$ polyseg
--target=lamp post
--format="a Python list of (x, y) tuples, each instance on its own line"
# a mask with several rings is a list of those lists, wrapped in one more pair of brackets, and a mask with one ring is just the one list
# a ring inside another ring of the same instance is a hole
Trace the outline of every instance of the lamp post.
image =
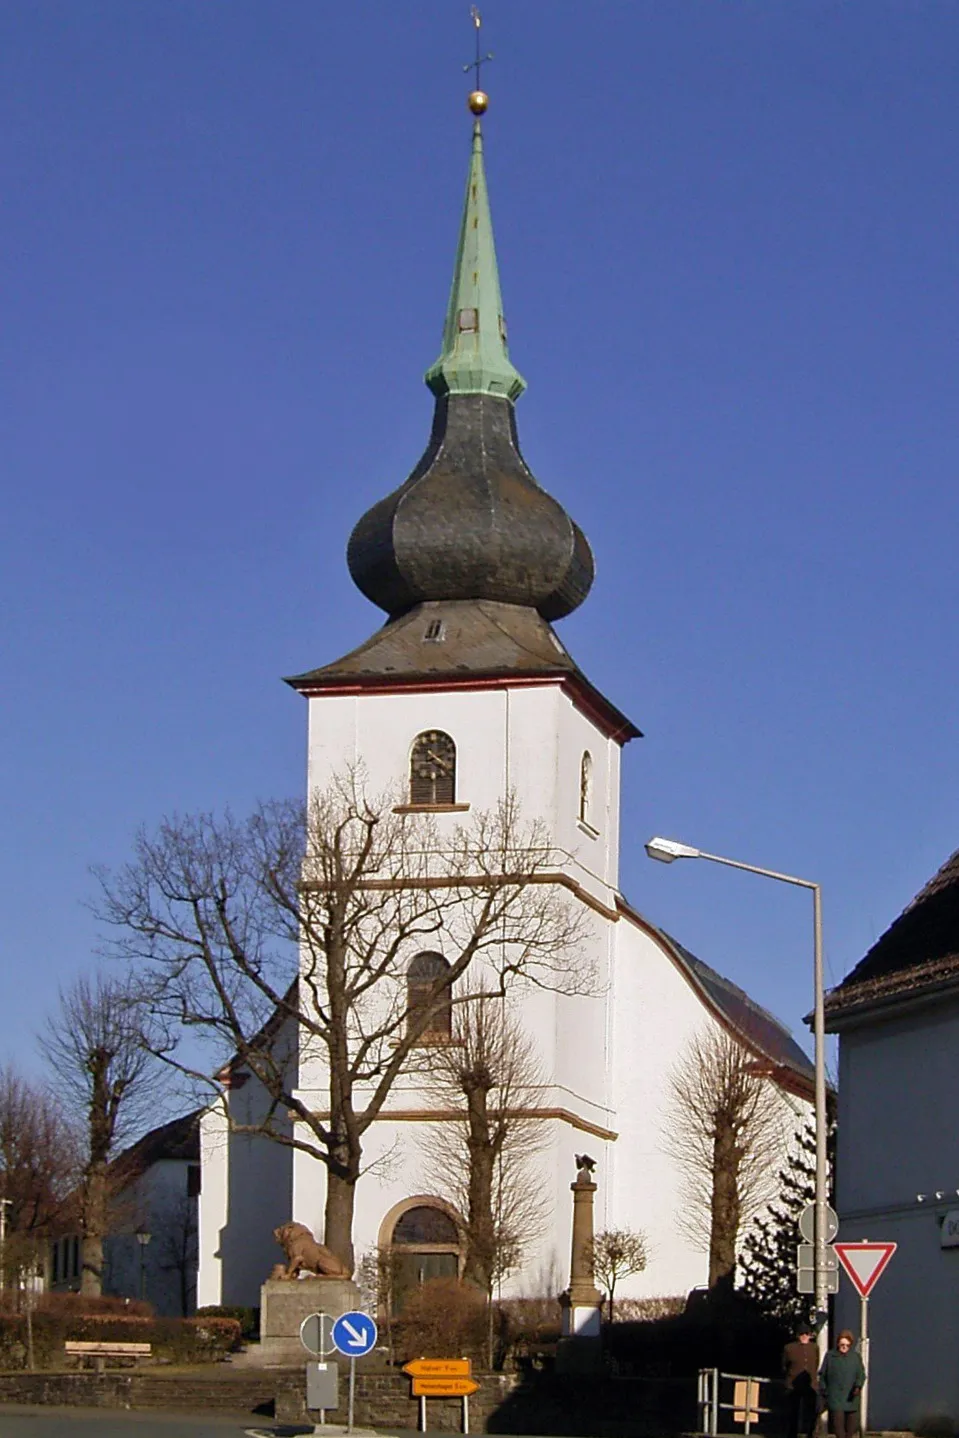
[(668, 864), (682, 858), (700, 858), (811, 890), (813, 898), (814, 945), (814, 987), (815, 1145), (816, 1155), (815, 1176), (814, 1281), (818, 1347), (821, 1361), (827, 1344), (826, 1323), (828, 1308), (826, 1260), (827, 1202), (827, 1137), (822, 923), (821, 888), (818, 883), (706, 852), (680, 842), (655, 836), (645, 846), (648, 857)]
[(145, 1261), (146, 1249), (151, 1240), (152, 1234), (142, 1226), (136, 1230), (135, 1235), (139, 1246), (140, 1264), (140, 1297), (141, 1301), (145, 1300), (146, 1292), (146, 1278)]
[(2, 1197), (0, 1201), (0, 1292), (5, 1288), (5, 1249), (7, 1218), (7, 1212), (13, 1201), (7, 1197)]

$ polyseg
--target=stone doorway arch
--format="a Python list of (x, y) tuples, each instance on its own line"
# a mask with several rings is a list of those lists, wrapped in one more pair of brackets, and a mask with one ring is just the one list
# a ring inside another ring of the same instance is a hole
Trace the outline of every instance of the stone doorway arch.
[(390, 1303), (392, 1314), (399, 1315), (413, 1289), (432, 1279), (461, 1277), (465, 1262), (465, 1235), (461, 1218), (451, 1204), (433, 1195), (416, 1195), (402, 1201), (389, 1210), (380, 1227), (379, 1250), (388, 1260)]

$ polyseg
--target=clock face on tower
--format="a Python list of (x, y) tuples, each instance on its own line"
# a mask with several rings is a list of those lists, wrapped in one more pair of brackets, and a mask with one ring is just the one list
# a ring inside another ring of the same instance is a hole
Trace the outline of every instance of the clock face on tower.
[(410, 766), (410, 802), (416, 804), (451, 804), (455, 802), (455, 775), (456, 753), (454, 741), (448, 734), (436, 729), (419, 734), (414, 742), (411, 753)]

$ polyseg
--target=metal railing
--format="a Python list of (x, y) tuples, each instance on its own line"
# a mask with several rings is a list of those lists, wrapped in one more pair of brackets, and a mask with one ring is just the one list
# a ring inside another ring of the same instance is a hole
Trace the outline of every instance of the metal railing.
[[(697, 1395), (700, 1431), (710, 1438), (726, 1438), (727, 1432), (733, 1435), (755, 1433), (761, 1416), (769, 1413), (771, 1408), (760, 1404), (761, 1385), (770, 1381), (755, 1376), (725, 1373), (715, 1368), (699, 1369)], [(720, 1417), (723, 1412), (729, 1412), (735, 1427), (729, 1430), (720, 1429)], [(733, 1385), (731, 1399), (724, 1402), (721, 1385), (729, 1381)]]

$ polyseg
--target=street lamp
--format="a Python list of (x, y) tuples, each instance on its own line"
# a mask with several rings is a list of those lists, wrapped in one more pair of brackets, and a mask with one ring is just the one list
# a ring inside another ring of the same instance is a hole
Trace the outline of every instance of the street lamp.
[(816, 1167), (815, 1178), (815, 1225), (814, 1282), (817, 1317), (821, 1322), (818, 1333), (820, 1357), (824, 1354), (826, 1343), (825, 1321), (828, 1312), (826, 1259), (827, 1205), (826, 1155), (827, 1133), (825, 1069), (824, 996), (821, 889), (819, 883), (709, 853), (677, 841), (654, 836), (645, 846), (648, 857), (669, 864), (680, 858), (700, 858), (811, 890), (813, 898), (814, 942), (814, 1002), (815, 1128)]
[(146, 1292), (146, 1280), (145, 1263), (146, 1247), (150, 1243), (152, 1235), (145, 1227), (141, 1226), (136, 1231), (135, 1236), (139, 1245), (140, 1263), (140, 1297), (141, 1301), (145, 1300)]

